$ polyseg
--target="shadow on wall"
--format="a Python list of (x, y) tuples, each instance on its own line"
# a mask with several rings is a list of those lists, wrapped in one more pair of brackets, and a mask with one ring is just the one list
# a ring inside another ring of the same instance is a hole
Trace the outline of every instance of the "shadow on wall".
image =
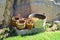
[(16, 15), (18, 13), (22, 15), (24, 17), (29, 17), (27, 16), (31, 13), (30, 6), (30, 1), (29, 0), (25, 0), (24, 2), (24, 0), (20, 0), (20, 3), (19, 0), (15, 0), (13, 8), (14, 8), (14, 14), (12, 15)]

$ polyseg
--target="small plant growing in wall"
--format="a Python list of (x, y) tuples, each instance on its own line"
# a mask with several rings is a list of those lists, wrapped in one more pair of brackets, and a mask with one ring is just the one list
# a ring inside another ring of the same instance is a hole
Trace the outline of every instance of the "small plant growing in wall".
[(58, 19), (58, 21), (57, 25), (59, 30), (60, 30), (60, 13), (56, 13), (58, 14), (56, 15)]
[(60, 18), (60, 12), (56, 14), (56, 17), (60, 20), (59, 16)]

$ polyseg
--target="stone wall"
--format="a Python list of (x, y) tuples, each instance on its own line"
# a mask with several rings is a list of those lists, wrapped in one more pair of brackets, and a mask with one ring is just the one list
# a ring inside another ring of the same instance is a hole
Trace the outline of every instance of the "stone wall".
[[(60, 6), (55, 4), (54, 3), (54, 2), (47, 0), (0, 0), (0, 24), (2, 24), (3, 19), (4, 21), (4, 25), (8, 25), (10, 22), (10, 20), (13, 15), (14, 13), (14, 15), (18, 13), (22, 14), (23, 17), (27, 17), (29, 14), (34, 13), (39, 13), (40, 14), (45, 13), (46, 17), (47, 17), (47, 21), (50, 21), (56, 18), (56, 14), (59, 13), (60, 13)], [(14, 3), (15, 1), (15, 5)], [(3, 15), (4, 15), (4, 16), (3, 17)]]
[(14, 15), (16, 15), (18, 13), (22, 15), (24, 17), (26, 17), (31, 13), (30, 10), (31, 12), (30, 7), (30, 1), (28, 0), (17, 0), (16, 5), (15, 3)]
[(11, 21), (10, 21), (13, 14), (12, 12), (13, 10), (12, 9), (14, 0), (0, 0), (0, 5), (1, 3), (0, 8), (0, 26), (2, 23), (3, 27), (4, 27), (8, 26)]
[(2, 20), (5, 18), (3, 16), (6, 4), (6, 0), (0, 0), (0, 24), (2, 24)]
[(14, 0), (6, 0), (6, 4), (4, 12), (4, 18), (3, 27), (4, 27), (8, 26), (11, 22), (11, 20), (13, 13), (13, 6)]
[(54, 2), (47, 0), (30, 0), (31, 12), (32, 13), (39, 13), (40, 14), (45, 13), (46, 17), (47, 17), (47, 21), (52, 21), (50, 20), (56, 19), (56, 14), (59, 13), (60, 13), (60, 6), (55, 4), (54, 3)]

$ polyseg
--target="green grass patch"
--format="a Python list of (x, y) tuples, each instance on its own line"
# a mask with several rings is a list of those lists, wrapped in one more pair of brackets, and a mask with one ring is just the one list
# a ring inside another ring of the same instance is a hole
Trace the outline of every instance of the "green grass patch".
[(42, 33), (41, 33), (33, 35), (21, 36), (17, 36), (4, 39), (5, 40), (60, 40), (60, 32), (44, 32)]

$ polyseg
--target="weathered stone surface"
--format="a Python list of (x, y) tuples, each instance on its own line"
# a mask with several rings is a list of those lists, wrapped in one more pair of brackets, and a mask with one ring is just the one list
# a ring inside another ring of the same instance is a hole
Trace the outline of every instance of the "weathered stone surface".
[[(45, 13), (45, 14), (47, 17), (47, 21), (51, 21), (51, 20), (56, 18), (56, 14), (59, 13), (60, 13), (60, 6), (55, 4), (54, 3), (54, 2), (47, 0), (16, 0), (17, 2), (15, 4), (14, 14), (17, 13), (15, 14), (19, 13), (22, 14), (23, 17), (27, 17), (30, 13)], [(15, 0), (0, 0), (0, 24), (2, 24), (2, 20), (4, 19), (4, 24), (7, 25), (10, 23), (11, 16), (13, 15), (12, 11), (13, 13), (13, 4)], [(4, 15), (4, 16), (3, 17), (3, 15)]]
[(30, 4), (29, 0), (22, 0), (20, 1), (21, 3), (20, 2), (19, 4), (19, 0), (17, 0), (17, 4), (14, 5), (16, 5), (15, 9), (14, 13), (15, 11), (14, 15), (17, 15), (15, 14), (19, 13), (23, 16), (21, 17), (26, 17), (31, 13), (30, 10)]
[(5, 27), (9, 25), (11, 21), (11, 18), (13, 14), (12, 11), (13, 13), (12, 9), (14, 0), (6, 0), (6, 5), (4, 13), (4, 18), (3, 27)]
[(52, 21), (50, 20), (56, 19), (56, 14), (59, 13), (60, 13), (60, 6), (55, 4), (54, 3), (54, 2), (47, 0), (30, 0), (31, 12), (32, 13), (41, 13), (39, 14), (44, 13), (45, 13), (45, 14), (47, 17), (47, 21)]
[(2, 24), (2, 20), (5, 18), (3, 16), (6, 4), (6, 0), (0, 0), (0, 24)]

